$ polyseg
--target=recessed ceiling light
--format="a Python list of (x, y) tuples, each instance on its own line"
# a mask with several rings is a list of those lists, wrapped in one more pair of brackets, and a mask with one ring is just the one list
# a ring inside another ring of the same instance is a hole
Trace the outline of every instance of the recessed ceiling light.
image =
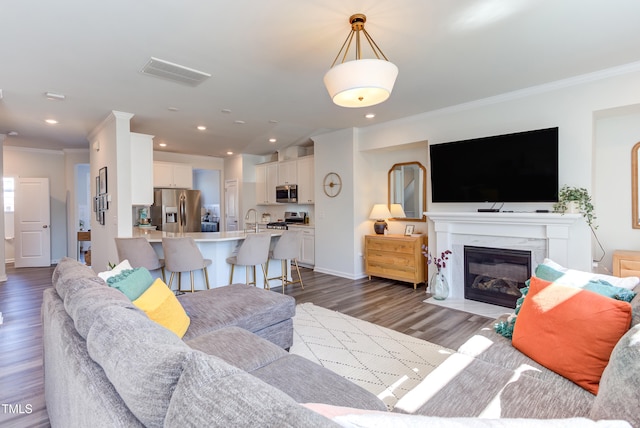
[(276, 138), (270, 138), (269, 141), (271, 143), (275, 143), (277, 141)]
[(14, 131), (9, 131), (8, 134), (10, 136), (17, 136), (19, 135), (18, 132)]
[(223, 113), (227, 113), (227, 114), (231, 113), (231, 109), (224, 108), (226, 109), (222, 109), (221, 112)]
[(207, 129), (206, 126), (200, 125), (201, 126), (197, 126), (197, 129), (201, 131), (203, 131)]
[(276, 120), (272, 120), (274, 119), (267, 121), (272, 124), (276, 124), (279, 122)]
[(237, 124), (245, 124), (246, 122), (242, 120), (235, 120), (234, 123)]
[(66, 98), (65, 95), (51, 92), (46, 92), (45, 95), (47, 99), (52, 100), (58, 101), (62, 101)]
[(174, 112), (176, 112), (180, 110), (176, 107), (168, 107), (168, 110)]
[(374, 118), (376, 115), (373, 113), (369, 113), (365, 115), (365, 118), (370, 119)]
[(229, 155), (233, 155), (233, 152), (231, 151), (227, 151), (226, 154)]
[(51, 119), (46, 119), (45, 122), (49, 124), (57, 124), (58, 122), (57, 120)]
[(159, 143), (159, 146), (161, 147), (165, 147), (168, 145), (165, 143)]

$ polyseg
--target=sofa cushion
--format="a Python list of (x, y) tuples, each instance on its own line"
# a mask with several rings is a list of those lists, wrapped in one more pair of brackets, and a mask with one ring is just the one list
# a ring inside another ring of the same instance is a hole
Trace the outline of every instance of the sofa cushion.
[(625, 419), (636, 427), (640, 426), (640, 413), (639, 409), (640, 399), (640, 325), (636, 325), (625, 334), (613, 350), (608, 364), (602, 375), (599, 391), (590, 414), (591, 419)]
[(87, 287), (77, 287), (69, 288), (64, 299), (64, 305), (67, 312), (74, 321), (75, 326), (78, 332), (85, 338), (86, 338), (92, 325), (96, 321), (101, 309), (113, 306), (118, 306), (132, 310), (137, 311), (137, 309), (129, 299), (123, 294), (117, 290), (108, 287), (103, 284), (97, 285), (91, 280), (85, 278), (81, 278), (75, 281), (80, 285), (85, 284)]
[(230, 364), (243, 370), (249, 372), (265, 366), (280, 358), (289, 355), (286, 351), (272, 343), (246, 330), (232, 326), (230, 327), (224, 327), (218, 330), (201, 335), (185, 342), (192, 348), (203, 352), (207, 354), (216, 356)]
[(173, 333), (152, 321), (139, 311), (116, 306), (101, 308), (98, 319), (92, 326), (87, 337), (87, 347), (90, 357), (99, 364), (132, 413), (147, 427), (157, 427), (162, 426), (172, 393), (186, 363), (196, 351), (190, 348)]
[(558, 285), (532, 276), (529, 292), (524, 302), (514, 329), (513, 346), (539, 363), (569, 379), (594, 394), (598, 392), (598, 385), (602, 372), (606, 366), (614, 346), (629, 328), (631, 320), (631, 307), (629, 303), (608, 298), (592, 292), (573, 287)]
[(111, 277), (106, 280), (107, 285), (120, 291), (126, 295), (132, 301), (137, 299), (150, 287), (154, 280), (149, 271), (145, 268), (138, 268), (125, 270), (118, 274)]
[[(65, 257), (59, 263), (54, 270), (52, 277), (52, 282), (59, 296), (64, 300), (68, 292), (77, 288), (84, 288), (88, 286), (105, 286), (105, 282), (97, 276), (92, 269), (85, 265), (78, 262), (77, 260)], [(85, 281), (77, 281), (82, 278)]]
[(174, 294), (161, 279), (156, 279), (151, 286), (136, 299), (132, 303), (142, 310), (153, 321), (175, 333), (178, 337), (182, 338), (190, 324), (190, 319), (184, 310)]
[[(184, 369), (176, 386), (164, 422), (166, 428), (201, 427), (336, 427), (333, 422), (299, 405), (284, 393), (264, 383), (247, 373), (232, 367), (211, 356), (194, 351), (194, 357), (185, 362)], [(229, 367), (225, 371), (222, 367)]]
[(207, 332), (215, 330), (225, 326), (237, 326), (252, 332), (255, 332), (293, 317), (295, 313), (295, 298), (243, 284), (236, 284), (188, 294), (177, 297), (191, 318), (191, 324), (184, 337), (185, 340), (189, 340)]
[[(266, 366), (252, 372), (251, 374), (284, 392), (299, 403), (312, 402), (319, 402), (337, 405), (346, 405), (366, 409), (386, 411), (386, 406), (379, 398), (352, 382), (317, 364), (300, 356), (289, 354), (288, 356), (281, 358)], [(297, 379), (293, 383), (292, 379)]]
[(533, 369), (525, 365), (515, 370), (511, 370), (479, 360), (467, 355), (456, 353), (446, 360), (426, 377), (420, 384), (400, 399), (393, 411), (431, 416), (450, 417), (511, 418), (563, 418), (587, 416), (591, 408), (594, 396), (572, 384), (570, 388), (558, 388), (556, 384), (526, 375)]

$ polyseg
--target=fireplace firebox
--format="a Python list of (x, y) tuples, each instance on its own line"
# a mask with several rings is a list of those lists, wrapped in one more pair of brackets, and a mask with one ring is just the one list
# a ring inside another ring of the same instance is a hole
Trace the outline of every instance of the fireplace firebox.
[(493, 304), (510, 308), (515, 308), (516, 302), (521, 295), (520, 288), (525, 287), (525, 282), (531, 275), (531, 251), (469, 246), (464, 246), (464, 297), (468, 299)]

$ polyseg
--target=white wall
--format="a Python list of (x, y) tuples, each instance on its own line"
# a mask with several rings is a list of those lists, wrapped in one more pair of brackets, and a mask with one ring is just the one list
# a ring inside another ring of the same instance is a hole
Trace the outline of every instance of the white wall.
[(596, 116), (594, 161), (595, 165), (595, 179), (594, 197), (598, 228), (596, 232), (598, 237), (604, 248), (604, 253), (595, 242), (594, 259), (598, 260), (603, 257), (600, 265), (611, 271), (612, 267), (612, 254), (615, 249), (628, 250), (640, 250), (640, 229), (632, 229), (631, 200), (631, 151), (634, 145), (640, 141), (640, 109), (632, 113), (626, 110), (600, 113), (605, 117)]
[[(628, 176), (618, 175), (619, 165), (611, 169), (599, 168), (594, 154), (597, 150), (594, 140), (594, 112), (625, 106), (640, 104), (640, 92), (631, 89), (640, 87), (640, 62), (628, 66), (554, 83), (439, 111), (426, 113), (364, 128), (350, 133), (344, 130), (312, 137), (316, 144), (316, 179), (321, 181), (325, 173), (339, 166), (346, 177), (364, 177), (344, 189), (349, 193), (327, 205), (326, 198), (319, 198), (316, 204), (316, 211), (325, 206), (326, 213), (336, 217), (342, 213), (341, 222), (350, 214), (356, 217), (347, 219), (353, 223), (353, 236), (347, 236), (346, 231), (330, 222), (316, 222), (316, 259), (322, 261), (322, 268), (330, 271), (339, 266), (346, 269), (340, 261), (344, 256), (352, 260), (357, 256), (356, 250), (351, 256), (336, 252), (334, 248), (351, 247), (367, 232), (359, 225), (365, 222), (368, 214), (365, 209), (354, 210), (352, 201), (357, 200), (360, 206), (370, 206), (381, 199), (378, 194), (385, 195), (382, 167), (373, 180), (368, 167), (376, 163), (371, 158), (383, 159), (388, 153), (374, 151), (425, 141), (434, 144), (464, 139), (558, 126), (560, 130), (559, 138), (560, 184), (584, 187), (596, 194), (595, 183), (609, 176), (619, 177), (615, 185), (628, 186)], [(432, 204), (428, 192), (428, 211), (475, 211), (479, 204)], [(626, 232), (630, 233), (630, 209), (624, 208), (606, 218), (607, 222), (627, 224)], [(601, 227), (598, 237), (613, 249), (622, 246), (611, 229)], [(504, 209), (521, 210), (551, 208), (551, 204), (511, 204)], [(357, 155), (358, 162), (344, 163), (353, 158), (353, 154), (346, 152), (356, 143), (359, 150), (375, 154)], [(595, 199), (597, 213), (601, 205), (607, 204), (610, 193), (603, 196), (600, 191)], [(354, 268), (341, 275), (346, 277), (359, 276), (358, 270)], [(640, 243), (633, 242), (623, 246), (630, 249), (640, 249)], [(624, 173), (628, 174), (630, 160), (624, 160)], [(596, 153), (611, 150), (604, 146)], [(379, 187), (375, 194), (371, 190), (371, 186)], [(630, 199), (630, 190), (626, 193), (625, 200)], [(321, 218), (323, 212), (317, 212), (316, 217)]]

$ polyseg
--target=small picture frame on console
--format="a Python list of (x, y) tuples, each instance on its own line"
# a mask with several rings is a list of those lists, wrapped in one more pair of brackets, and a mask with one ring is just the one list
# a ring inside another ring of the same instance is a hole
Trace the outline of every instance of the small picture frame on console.
[(415, 225), (406, 225), (404, 235), (406, 236), (410, 236), (414, 233)]

